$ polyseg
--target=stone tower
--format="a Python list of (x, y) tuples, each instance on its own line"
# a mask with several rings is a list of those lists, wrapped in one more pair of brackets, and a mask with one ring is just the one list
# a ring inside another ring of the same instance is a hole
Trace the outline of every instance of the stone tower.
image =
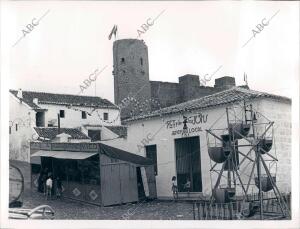
[(127, 118), (131, 116), (148, 112), (150, 108), (148, 101), (150, 101), (151, 95), (150, 89), (149, 74), (148, 49), (144, 41), (135, 39), (124, 39), (120, 40), (116, 40), (113, 44), (113, 64), (114, 86), (114, 95), (115, 103), (121, 107), (121, 119)]

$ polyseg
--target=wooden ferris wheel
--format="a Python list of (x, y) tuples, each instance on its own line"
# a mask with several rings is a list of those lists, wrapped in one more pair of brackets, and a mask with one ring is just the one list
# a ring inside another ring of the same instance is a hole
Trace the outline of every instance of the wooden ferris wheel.
[[(276, 184), (277, 162), (274, 132), (274, 123), (257, 111), (254, 111), (252, 104), (246, 105), (245, 100), (243, 105), (235, 107), (233, 106), (226, 108), (226, 112), (215, 122), (211, 128), (206, 130), (207, 134), (208, 153), (211, 160), (211, 167), (212, 195), (209, 203), (227, 203), (241, 201), (246, 204), (250, 208), (246, 210), (249, 214), (242, 213), (246, 217), (250, 217), (252, 212), (258, 211), (261, 220), (270, 216), (264, 210), (264, 204), (266, 193), (273, 191), (275, 200), (276, 200), (280, 210), (276, 216), (272, 215), (272, 217), (290, 217), (289, 209)], [(251, 186), (258, 191), (258, 198), (255, 200), (249, 198), (249, 190)], [(224, 129), (224, 120), (220, 119), (225, 115), (226, 117)], [(216, 124), (222, 120), (220, 127)]]

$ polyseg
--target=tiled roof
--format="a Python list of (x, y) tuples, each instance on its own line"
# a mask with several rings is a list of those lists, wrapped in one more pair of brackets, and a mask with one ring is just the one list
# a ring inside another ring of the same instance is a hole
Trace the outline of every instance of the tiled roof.
[(104, 126), (116, 134), (121, 137), (127, 137), (127, 127), (123, 126)]
[[(34, 127), (35, 130), (39, 136), (39, 137), (44, 138), (50, 139), (50, 140), (55, 138), (58, 133), (58, 128), (56, 127)], [(75, 128), (60, 128), (60, 134), (63, 133), (65, 133), (71, 136), (71, 139), (91, 139), (79, 130)]]
[[(118, 109), (118, 107), (114, 104), (107, 100), (99, 97), (91, 96), (70, 95), (68, 94), (59, 94), (40, 92), (26, 91), (22, 91), (23, 98), (22, 101), (29, 105), (31, 108), (36, 109), (41, 109), (39, 106), (34, 103), (33, 104), (33, 99), (36, 98), (38, 99), (38, 104), (53, 104), (58, 105), (75, 106), (88, 107), (103, 108)], [(17, 97), (18, 91), (16, 90), (10, 90), (10, 93)]]
[(260, 98), (268, 98), (279, 101), (287, 103), (291, 103), (291, 99), (286, 97), (276, 95), (257, 91), (244, 88), (240, 87), (233, 87), (233, 88), (223, 91), (214, 94), (199, 98), (175, 105), (157, 110), (145, 115), (137, 116), (124, 120), (124, 122), (128, 122), (136, 120), (144, 119), (152, 117), (155, 117), (163, 115), (178, 113), (178, 112), (194, 110), (207, 108), (222, 105), (233, 103), (245, 100), (246, 102), (252, 100)]

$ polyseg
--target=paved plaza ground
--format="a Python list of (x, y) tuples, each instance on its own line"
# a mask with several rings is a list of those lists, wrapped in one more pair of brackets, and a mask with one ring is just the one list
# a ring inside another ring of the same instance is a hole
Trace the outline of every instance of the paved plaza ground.
[(43, 194), (36, 192), (31, 192), (27, 191), (22, 198), (23, 202), (23, 208), (34, 208), (42, 204), (46, 204), (52, 207), (55, 212), (55, 219), (76, 219), (81, 220), (85, 219), (96, 220), (122, 220), (126, 219), (133, 220), (193, 220), (192, 204), (187, 202), (181, 201), (176, 202), (172, 201), (160, 201), (156, 200), (145, 202), (125, 204), (116, 206), (102, 207), (81, 203), (67, 199), (58, 199), (54, 198), (51, 200), (46, 200)]

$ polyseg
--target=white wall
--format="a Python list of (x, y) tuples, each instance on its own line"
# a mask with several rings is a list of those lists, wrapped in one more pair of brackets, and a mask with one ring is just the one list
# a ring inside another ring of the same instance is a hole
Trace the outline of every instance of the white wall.
[[(292, 127), (291, 118), (291, 104), (286, 104), (275, 101), (269, 100), (262, 100), (260, 108), (263, 114), (271, 120), (275, 122), (274, 126), (275, 144), (270, 152), (273, 155), (277, 155), (278, 160), (277, 177), (277, 184), (279, 189), (286, 192), (291, 190), (291, 158), (292, 154), (291, 145), (292, 144), (291, 139), (291, 125)], [(273, 168), (271, 171), (272, 172), (276, 171)], [(268, 158), (268, 155), (263, 157)], [(298, 151), (293, 153), (299, 153)]]
[[(172, 196), (171, 187), (171, 180), (172, 176), (176, 175), (175, 143), (175, 138), (181, 138), (183, 135), (172, 135), (172, 131), (182, 129), (183, 125), (178, 126), (173, 128), (167, 127), (167, 121), (175, 119), (182, 121), (183, 119), (182, 115), (171, 115), (173, 116), (164, 117), (164, 119), (159, 118), (155, 118), (151, 120), (136, 121), (135, 123), (131, 123), (128, 127), (128, 136), (126, 140), (116, 140), (104, 143), (115, 147), (120, 148), (139, 155), (144, 156), (146, 155), (144, 145), (148, 145), (157, 144), (157, 150), (158, 174), (156, 177), (157, 191), (158, 197), (168, 197)], [(192, 116), (200, 113), (207, 115), (207, 122), (205, 123), (194, 124), (190, 123), (187, 124), (189, 128), (201, 127), (202, 131), (194, 133), (190, 133), (188, 137), (196, 136), (200, 136), (200, 144), (202, 179), (203, 193), (209, 193), (211, 189), (210, 182), (210, 177), (209, 168), (210, 170), (209, 157), (207, 151), (206, 133), (205, 129), (209, 128), (215, 120), (219, 118), (220, 114), (225, 112), (225, 108), (218, 108), (216, 109), (204, 110), (200, 112), (186, 113), (185, 116)], [(225, 125), (226, 120), (222, 121)]]
[[(32, 137), (35, 132), (33, 128), (36, 124), (35, 118), (36, 112), (30, 108), (27, 104), (18, 102), (19, 101), (14, 95), (10, 94), (9, 120), (13, 125), (11, 129), (10, 140), (10, 159), (18, 160), (23, 161), (30, 162), (29, 141), (32, 140)], [(93, 108), (81, 107), (77, 107), (67, 108), (66, 106), (54, 105), (43, 104), (39, 104), (40, 108), (47, 109), (45, 112), (45, 127), (49, 126), (47, 122), (54, 119), (57, 120), (57, 115), (59, 112), (59, 110), (65, 110), (65, 118), (60, 118), (60, 124), (62, 128), (77, 128), (87, 124), (92, 125), (120, 125), (121, 123), (119, 114), (119, 110), (115, 109), (98, 109), (92, 112)], [(91, 116), (87, 115), (87, 119), (82, 119), (81, 113), (80, 109), (86, 111), (93, 114)], [(107, 111), (109, 120), (103, 122), (103, 113)], [(85, 142), (88, 140), (71, 140), (71, 142)], [(18, 124), (18, 132), (15, 128), (15, 124)], [(108, 123), (113, 121), (113, 123)], [(55, 124), (57, 127), (57, 122)], [(79, 111), (73, 110), (75, 109)]]
[[(104, 143), (145, 157), (145, 152), (144, 145), (148, 145), (157, 144), (158, 175), (156, 176), (157, 190), (158, 197), (172, 197), (171, 186), (171, 180), (172, 176), (176, 175), (175, 150), (175, 138), (181, 138), (181, 135), (172, 135), (172, 131), (182, 129), (182, 125), (172, 128), (167, 128), (166, 122), (173, 119), (183, 120), (182, 115), (172, 115), (172, 116), (161, 118), (155, 118), (148, 120), (136, 121), (128, 124), (128, 135), (127, 139), (118, 139)], [(275, 135), (278, 141), (276, 141), (276, 148), (285, 149), (277, 153), (279, 161), (278, 166), (278, 172), (279, 186), (283, 192), (290, 186), (286, 186), (290, 182), (290, 143), (291, 139), (290, 118), (290, 105), (270, 100), (261, 100), (252, 102), (254, 109), (259, 111), (275, 121), (280, 126)], [(207, 122), (194, 125), (190, 123), (187, 124), (189, 128), (194, 127), (201, 127), (202, 131), (195, 133), (190, 133), (188, 137), (196, 136), (200, 136), (200, 143), (202, 180), (203, 194), (208, 195), (211, 193), (211, 176), (213, 185), (218, 175), (210, 172), (211, 164), (207, 149), (207, 138), (205, 129), (209, 129), (214, 123), (214, 128), (223, 128), (227, 126), (225, 111), (225, 106), (215, 108), (203, 110), (200, 112), (186, 113), (185, 116), (191, 116), (200, 113), (207, 115)], [(250, 166), (246, 167), (248, 160), (246, 160), (241, 169), (246, 169), (244, 174), (241, 174), (243, 182), (248, 181), (246, 174), (250, 176)], [(243, 153), (248, 153), (249, 147), (238, 148)], [(252, 185), (249, 191), (257, 191), (255, 186)], [(235, 109), (236, 115), (239, 116), (240, 109)], [(223, 117), (215, 124), (216, 120), (223, 114)], [(234, 117), (232, 110), (229, 116)], [(284, 176), (288, 176), (289, 178), (283, 180)], [(240, 143), (245, 143), (243, 139)], [(216, 168), (220, 168), (219, 164)], [(241, 189), (237, 191), (240, 193)], [(251, 183), (254, 184), (253, 180)], [(273, 109), (268, 108), (273, 107)]]
[[(74, 128), (79, 127), (86, 124), (95, 125), (101, 125), (99, 124), (108, 125), (121, 125), (119, 114), (119, 110), (115, 109), (105, 109), (103, 108), (94, 110), (94, 108), (84, 107), (73, 106), (72, 108), (68, 108), (67, 106), (47, 104), (39, 104), (40, 108), (49, 109), (45, 113), (45, 124), (47, 127), (48, 121), (55, 119), (57, 120), (57, 115), (60, 110), (65, 110), (65, 118), (60, 118), (60, 123), (61, 127), (70, 128)], [(90, 117), (87, 113), (87, 119), (82, 119), (81, 111), (85, 111), (92, 114)], [(108, 116), (109, 120), (105, 121), (103, 119), (103, 113), (107, 112), (106, 113), (110, 114)], [(113, 121), (115, 121), (114, 123), (108, 123)]]
[[(10, 125), (14, 124), (11, 129), (11, 133), (9, 136), (9, 159), (24, 161), (29, 162), (30, 158), (29, 146), (29, 142), (34, 132), (32, 127), (35, 126), (35, 112), (29, 108), (26, 104), (20, 102), (12, 95), (10, 95), (9, 100), (10, 100), (9, 107), (9, 115)], [(18, 124), (18, 130), (16, 131), (15, 124)]]

